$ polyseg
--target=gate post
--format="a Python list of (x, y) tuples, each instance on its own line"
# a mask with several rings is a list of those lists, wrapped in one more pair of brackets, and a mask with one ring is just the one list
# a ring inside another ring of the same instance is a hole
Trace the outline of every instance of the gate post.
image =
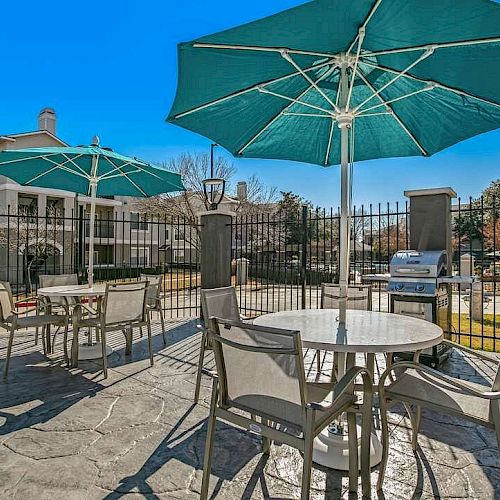
[(206, 289), (231, 286), (231, 229), (232, 215), (226, 212), (214, 210), (201, 215), (201, 229), (200, 233), (201, 241), (201, 254), (200, 258), (201, 280), (201, 288)]
[(303, 205), (302, 208), (301, 221), (302, 225), (301, 236), (301, 266), (300, 270), (301, 286), (301, 308), (304, 309), (306, 308), (306, 299), (307, 277), (306, 279), (307, 271), (307, 250), (308, 230), (307, 225), (308, 209), (308, 205)]

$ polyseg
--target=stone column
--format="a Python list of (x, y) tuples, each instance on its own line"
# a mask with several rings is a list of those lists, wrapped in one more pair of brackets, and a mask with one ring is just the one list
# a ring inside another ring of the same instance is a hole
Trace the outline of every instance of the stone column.
[(228, 213), (216, 210), (207, 212), (201, 215), (201, 255), (200, 259), (201, 273), (201, 288), (206, 289), (231, 286), (231, 227), (232, 215)]
[(455, 191), (449, 187), (437, 188), (406, 191), (404, 193), (410, 200), (410, 246), (412, 250), (447, 250), (448, 256), (448, 274), (451, 274), (452, 268), (452, 232), (451, 209), (451, 199), (457, 196)]

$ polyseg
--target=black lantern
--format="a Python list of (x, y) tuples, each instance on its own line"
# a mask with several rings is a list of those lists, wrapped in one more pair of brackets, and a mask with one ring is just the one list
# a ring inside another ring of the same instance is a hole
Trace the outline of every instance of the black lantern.
[(223, 198), (225, 190), (225, 180), (220, 178), (211, 178), (203, 180), (203, 184), (204, 194), (209, 210), (217, 210), (218, 205), (220, 204)]
[(209, 210), (217, 210), (218, 205), (221, 203), (225, 192), (225, 180), (223, 179), (214, 177), (214, 148), (219, 145), (213, 142), (210, 146), (210, 178), (203, 180), (203, 184), (204, 194)]

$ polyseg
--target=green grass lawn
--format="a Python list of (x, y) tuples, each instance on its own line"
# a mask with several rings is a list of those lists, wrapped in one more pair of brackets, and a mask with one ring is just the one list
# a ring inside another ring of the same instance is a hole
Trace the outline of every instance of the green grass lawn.
[[(468, 313), (452, 313), (452, 322), (455, 332), (460, 333), (460, 343), (465, 346), (490, 351), (500, 352), (500, 315), (496, 314), (496, 319), (493, 314), (484, 314), (483, 323), (476, 321), (471, 322)], [(457, 340), (456, 336), (452, 340)]]

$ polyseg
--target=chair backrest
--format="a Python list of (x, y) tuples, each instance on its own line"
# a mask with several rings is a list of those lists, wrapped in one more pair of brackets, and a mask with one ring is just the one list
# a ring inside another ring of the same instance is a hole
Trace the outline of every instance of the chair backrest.
[(304, 425), (304, 412), (306, 397), (306, 391), (300, 332), (252, 325), (240, 322), (211, 318), (209, 329), (209, 338), (213, 346), (220, 386), (220, 404), (225, 408), (234, 407), (276, 421), (300, 426)]
[(108, 284), (106, 286), (106, 290), (103, 302), (103, 307), (104, 321), (106, 325), (143, 323), (146, 318), (146, 294), (148, 282), (144, 281), (139, 282)]
[(14, 303), (10, 283), (6, 282), (0, 282), (0, 321), (4, 321), (10, 316), (11, 316), (14, 310)]
[[(56, 286), (74, 285), (78, 285), (78, 274), (61, 274), (59, 275), (39, 275), (39, 286), (40, 288)], [(54, 297), (54, 296), (50, 298), (50, 303), (58, 305), (75, 304), (77, 300), (73, 297)]]
[(208, 320), (212, 317), (235, 321), (240, 321), (240, 316), (235, 287), (222, 287), (221, 288), (207, 289), (201, 289), (201, 302), (203, 317), (206, 326), (208, 324)]
[(147, 296), (147, 301), (149, 305), (154, 305), (157, 300), (160, 296), (160, 292), (161, 284), (163, 276), (161, 275), (147, 275), (141, 274), (140, 281), (148, 281)]
[[(372, 289), (371, 285), (348, 285), (347, 309), (356, 310), (372, 310)], [(321, 286), (321, 309), (339, 309), (340, 291), (340, 286), (337, 284), (323, 283)]]

